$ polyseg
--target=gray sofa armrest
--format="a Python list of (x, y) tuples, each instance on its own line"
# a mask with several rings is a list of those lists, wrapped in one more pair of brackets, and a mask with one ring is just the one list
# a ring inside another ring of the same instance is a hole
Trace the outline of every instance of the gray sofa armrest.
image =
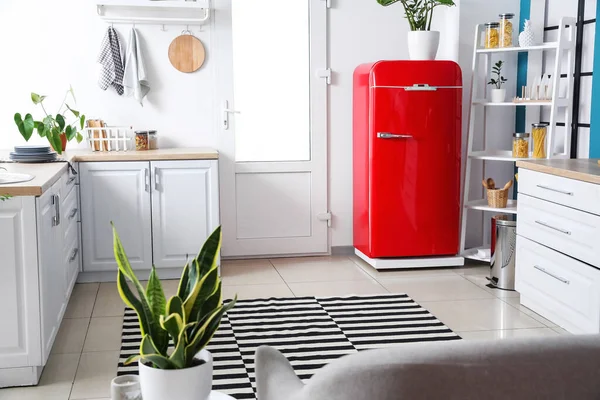
[(258, 400), (290, 400), (300, 393), (304, 385), (297, 376), (289, 362), (279, 351), (267, 346), (260, 346), (256, 352), (255, 365)]

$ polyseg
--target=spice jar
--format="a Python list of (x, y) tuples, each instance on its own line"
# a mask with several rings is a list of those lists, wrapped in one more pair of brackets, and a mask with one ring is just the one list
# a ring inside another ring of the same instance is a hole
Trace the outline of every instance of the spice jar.
[(529, 158), (529, 133), (513, 133), (513, 143), (512, 158)]
[(148, 141), (148, 148), (151, 150), (155, 150), (158, 148), (157, 143), (157, 131), (155, 130), (151, 130), (150, 132), (149, 130)]
[(546, 142), (547, 130), (548, 124), (539, 123), (535, 124), (532, 124), (533, 151), (533, 158), (547, 158), (546, 149)]
[(509, 13), (499, 15), (500, 19), (499, 34), (499, 47), (504, 48), (513, 46), (513, 26), (512, 19), (514, 18), (514, 14), (510, 13)]
[(485, 23), (486, 28), (485, 35), (485, 48), (490, 49), (499, 48), (499, 30), (500, 24), (496, 22)]
[(136, 150), (148, 150), (149, 148), (149, 131), (135, 131), (135, 142)]

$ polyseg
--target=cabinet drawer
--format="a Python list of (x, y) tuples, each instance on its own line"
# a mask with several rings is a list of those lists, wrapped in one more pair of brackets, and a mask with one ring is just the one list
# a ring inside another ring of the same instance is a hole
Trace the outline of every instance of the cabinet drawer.
[(585, 333), (600, 333), (600, 271), (592, 267), (518, 235), (517, 241), (516, 268), (516, 290), (521, 293), (522, 299), (531, 299), (536, 304), (541, 305), (542, 310), (533, 309), (549, 319), (573, 331)]
[(78, 193), (77, 188), (75, 188), (62, 203), (61, 208), (61, 223), (64, 227), (64, 234), (66, 238), (69, 235), (71, 231), (76, 231), (79, 218)]
[(78, 175), (73, 175), (69, 167), (66, 172), (61, 178), (61, 186), (60, 193), (62, 198), (64, 199), (70, 195), (77, 184)]
[(528, 196), (519, 193), (517, 233), (522, 236), (552, 248), (584, 262), (600, 267), (600, 216), (598, 216)]
[(598, 215), (600, 215), (600, 185), (575, 180), (542, 173), (521, 168), (519, 171), (519, 193), (525, 194), (559, 204)]

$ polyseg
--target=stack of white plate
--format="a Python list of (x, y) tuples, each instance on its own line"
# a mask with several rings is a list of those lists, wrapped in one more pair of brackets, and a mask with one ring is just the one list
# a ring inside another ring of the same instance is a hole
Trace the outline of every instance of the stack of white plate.
[(50, 146), (38, 145), (29, 145), (27, 146), (15, 146), (14, 151), (10, 153), (10, 159), (16, 162), (29, 163), (36, 163), (56, 161), (57, 157), (57, 153), (51, 150)]

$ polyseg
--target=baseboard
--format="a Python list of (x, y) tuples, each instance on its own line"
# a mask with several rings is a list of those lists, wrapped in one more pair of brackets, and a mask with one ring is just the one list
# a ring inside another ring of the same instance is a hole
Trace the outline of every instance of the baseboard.
[(355, 254), (354, 251), (354, 247), (352, 246), (332, 246), (331, 249), (331, 255), (334, 256), (350, 256)]
[[(104, 272), (80, 272), (76, 283), (87, 283), (110, 282), (117, 282), (117, 271), (106, 271)], [(162, 280), (171, 280), (180, 279), (182, 274), (183, 268), (170, 268), (166, 269), (157, 269), (158, 276)], [(144, 281), (148, 280), (150, 272), (149, 270), (136, 270), (135, 273), (140, 281)]]

